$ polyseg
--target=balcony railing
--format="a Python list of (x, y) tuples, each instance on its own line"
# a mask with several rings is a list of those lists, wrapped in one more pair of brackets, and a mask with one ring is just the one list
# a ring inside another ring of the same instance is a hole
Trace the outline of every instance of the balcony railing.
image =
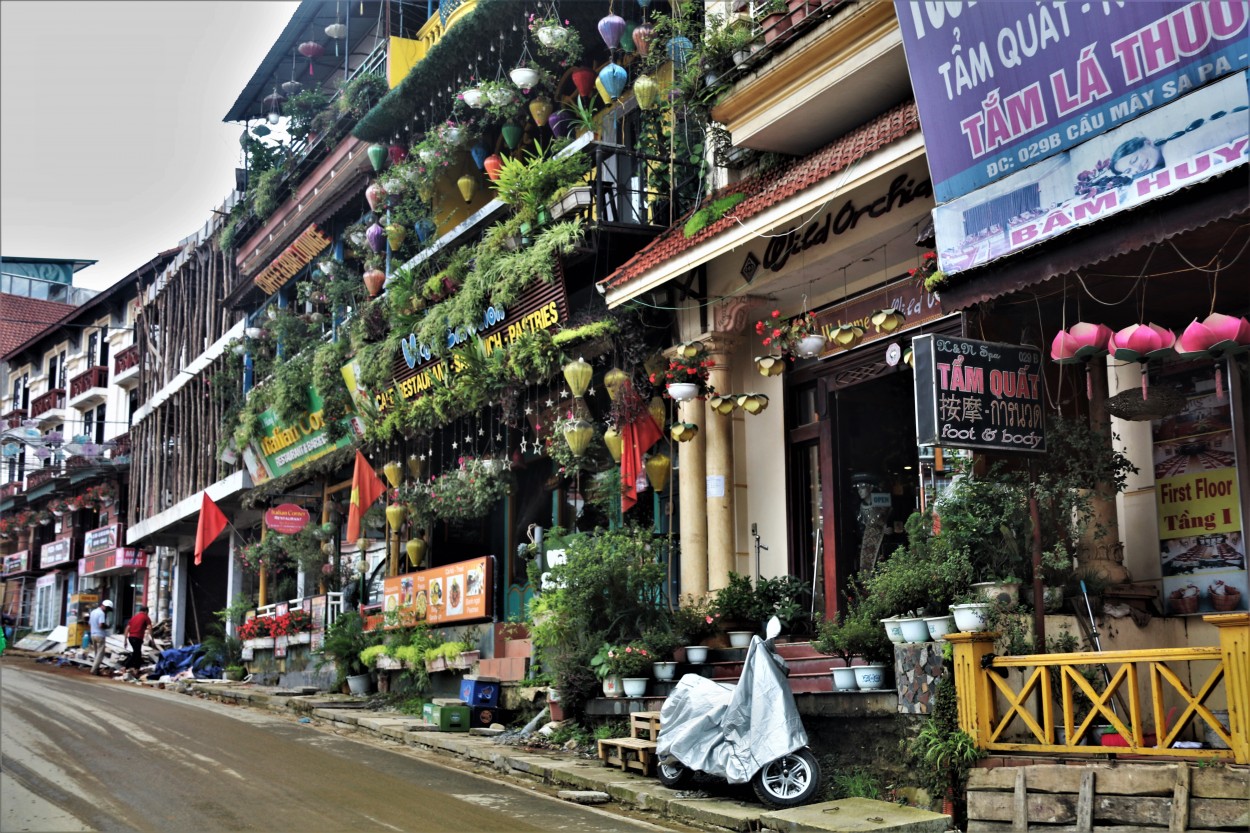
[(73, 377), (70, 381), (70, 397), (75, 398), (84, 394), (94, 388), (106, 388), (108, 383), (108, 369), (104, 366), (94, 366), (83, 372)]
[(139, 347), (137, 343), (129, 346), (119, 351), (114, 358), (114, 374), (119, 375), (137, 366), (139, 362)]
[(23, 491), (23, 485), (21, 481), (14, 481), (0, 485), (0, 500), (10, 499)]
[(55, 479), (61, 472), (60, 467), (47, 467), (38, 469), (27, 475), (27, 490), (33, 490)]
[(48, 392), (32, 400), (30, 409), (31, 417), (36, 418), (44, 414), (54, 410), (63, 408), (65, 403), (65, 392), (63, 388), (59, 388)]
[(116, 436), (111, 441), (113, 445), (110, 455), (111, 459), (116, 460), (121, 457), (128, 457), (131, 453), (131, 438), (129, 432)]
[[(1118, 753), (1198, 760), (1220, 759), (1250, 764), (1250, 621), (1250, 613), (1208, 615), (1203, 618), (1218, 629), (1220, 646), (998, 657), (992, 654), (995, 634), (965, 633), (946, 636), (953, 644), (960, 727), (975, 739), (980, 749), (995, 753), (1084, 755)], [(1193, 721), (1229, 748), (1178, 748), (1178, 743)], [(1117, 736), (1115, 746), (1093, 745), (1095, 726), (1108, 726)], [(1223, 694), (1230, 722), (1226, 727), (1206, 702)], [(1148, 685), (1149, 703), (1143, 703), (1142, 684)]]
[(6, 428), (18, 428), (27, 417), (26, 409), (16, 408), (0, 416), (0, 422), (3, 422)]

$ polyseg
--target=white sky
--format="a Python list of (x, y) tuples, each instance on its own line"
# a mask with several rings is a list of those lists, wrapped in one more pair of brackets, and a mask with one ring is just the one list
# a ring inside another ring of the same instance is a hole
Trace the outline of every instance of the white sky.
[(201, 2), (189, 0), (150, 2), (59, 2), (55, 0), (3, 0), (0, 4), (0, 252), (7, 257), (29, 256), (99, 260), (76, 276), (75, 283), (97, 289), (107, 287), (200, 228), (233, 188), (235, 167), (240, 164), (240, 125), (221, 121), (294, 12), (297, 2)]

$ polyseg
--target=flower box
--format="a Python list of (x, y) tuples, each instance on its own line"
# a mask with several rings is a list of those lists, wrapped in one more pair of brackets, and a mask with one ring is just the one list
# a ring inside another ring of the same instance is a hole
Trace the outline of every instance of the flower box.
[(272, 649), (275, 645), (275, 637), (257, 637), (250, 640), (246, 640), (244, 644), (248, 644), (255, 649)]
[(311, 633), (306, 631), (290, 635), (289, 640), (290, 644), (311, 644)]
[(552, 203), (549, 207), (549, 212), (553, 220), (580, 212), (591, 205), (593, 196), (591, 186), (581, 186), (570, 189), (559, 201)]
[(403, 667), (400, 660), (396, 658), (384, 655), (379, 655), (376, 660), (376, 668), (380, 671), (386, 671), (399, 670)]

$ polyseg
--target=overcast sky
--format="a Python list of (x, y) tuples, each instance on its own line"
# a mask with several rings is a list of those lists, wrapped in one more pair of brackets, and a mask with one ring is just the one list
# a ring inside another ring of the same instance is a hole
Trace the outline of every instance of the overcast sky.
[(0, 254), (100, 261), (75, 277), (75, 282), (96, 289), (107, 287), (201, 227), (234, 186), (234, 168), (240, 164), (239, 125), (221, 121), (297, 7), (295, 2), (202, 2), (186, 0), (151, 2), (60, 2), (45, 0), (3, 0), (0, 4)]

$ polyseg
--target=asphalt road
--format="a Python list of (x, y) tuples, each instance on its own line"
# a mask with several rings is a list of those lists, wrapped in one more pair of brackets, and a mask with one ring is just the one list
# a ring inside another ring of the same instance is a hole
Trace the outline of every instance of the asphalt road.
[(580, 807), (528, 788), (439, 765), (400, 745), (341, 736), (291, 718), (93, 677), (80, 671), (33, 664), (30, 660), (11, 656), (0, 659), (0, 831), (255, 831), (510, 831), (582, 831), (667, 829), (596, 808)]

